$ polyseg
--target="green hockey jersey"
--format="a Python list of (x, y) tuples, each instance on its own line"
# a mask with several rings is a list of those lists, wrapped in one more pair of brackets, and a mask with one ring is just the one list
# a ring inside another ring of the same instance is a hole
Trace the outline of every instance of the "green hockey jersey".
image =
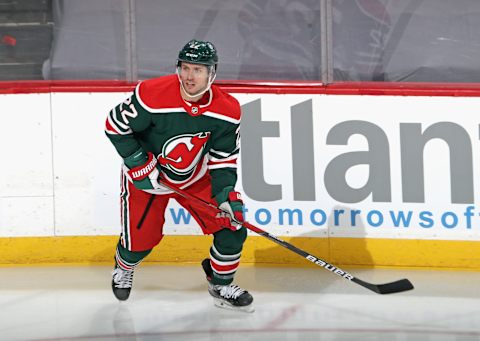
[[(212, 197), (227, 186), (235, 186), (237, 178), (237, 164), (240, 135), (239, 129), (241, 112), (238, 101), (215, 85), (211, 86), (207, 103), (201, 105), (185, 101), (181, 96), (179, 79), (175, 74), (141, 82), (137, 85), (131, 97), (111, 110), (107, 116), (105, 132), (121, 157), (128, 157), (141, 147), (146, 152), (151, 152), (156, 156), (161, 167), (161, 178), (177, 186), (185, 188), (202, 178), (209, 172), (212, 179)], [(151, 193), (162, 194), (163, 190), (150, 190)]]

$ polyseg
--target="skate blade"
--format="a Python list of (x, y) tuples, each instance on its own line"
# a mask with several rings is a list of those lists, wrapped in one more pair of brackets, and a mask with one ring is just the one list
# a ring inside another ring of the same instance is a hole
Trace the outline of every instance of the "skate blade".
[(236, 311), (240, 311), (248, 313), (253, 313), (255, 310), (254, 306), (251, 303), (250, 305), (241, 307), (232, 305), (220, 299), (214, 298), (213, 297), (214, 305), (217, 307), (224, 309)]

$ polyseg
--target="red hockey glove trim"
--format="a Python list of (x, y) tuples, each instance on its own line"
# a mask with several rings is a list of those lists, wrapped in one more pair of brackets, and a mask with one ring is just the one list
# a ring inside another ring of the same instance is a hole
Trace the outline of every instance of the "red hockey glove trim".
[(157, 160), (151, 152), (148, 152), (147, 156), (148, 156), (147, 162), (144, 164), (140, 166), (135, 167), (129, 170), (128, 173), (132, 180), (139, 181), (144, 179), (155, 169), (157, 164)]
[(234, 211), (233, 214), (234, 212), (234, 220), (240, 223), (243, 223), (244, 221), (244, 217), (242, 212), (238, 211)]
[(231, 202), (240, 202), (243, 206), (243, 201), (241, 195), (241, 193), (234, 191), (230, 191), (228, 195), (228, 201)]

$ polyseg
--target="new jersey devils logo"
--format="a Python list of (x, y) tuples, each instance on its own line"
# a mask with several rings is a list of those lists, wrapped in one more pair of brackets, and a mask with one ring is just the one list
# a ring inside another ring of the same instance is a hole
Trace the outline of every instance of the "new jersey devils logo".
[(162, 149), (162, 153), (157, 157), (160, 164), (176, 174), (184, 176), (193, 173), (198, 163), (202, 157), (202, 153), (210, 136), (210, 132), (203, 132), (195, 134), (184, 134), (173, 137), (166, 142)]

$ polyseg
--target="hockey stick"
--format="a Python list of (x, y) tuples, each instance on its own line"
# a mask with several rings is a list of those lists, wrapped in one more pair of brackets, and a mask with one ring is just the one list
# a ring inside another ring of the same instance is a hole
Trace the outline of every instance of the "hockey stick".
[(137, 229), (140, 230), (147, 215), (154, 200), (156, 196), (155, 194), (151, 194), (151, 196), (149, 199), (140, 220), (137, 225)]
[[(364, 287), (379, 294), (383, 294), (396, 293), (410, 290), (414, 288), (411, 282), (407, 279), (403, 279), (388, 283), (382, 284), (375, 284), (369, 283), (358, 278), (318, 257), (312, 255), (302, 250), (287, 242), (280, 239), (257, 227), (247, 222), (243, 222), (243, 226), (252, 231), (270, 240), (275, 243), (288, 249), (303, 257), (309, 261), (341, 277)], [(167, 183), (161, 181), (161, 185), (171, 190), (181, 196), (200, 206), (207, 207), (218, 212), (222, 211), (217, 206), (188, 193), (185, 191)]]

